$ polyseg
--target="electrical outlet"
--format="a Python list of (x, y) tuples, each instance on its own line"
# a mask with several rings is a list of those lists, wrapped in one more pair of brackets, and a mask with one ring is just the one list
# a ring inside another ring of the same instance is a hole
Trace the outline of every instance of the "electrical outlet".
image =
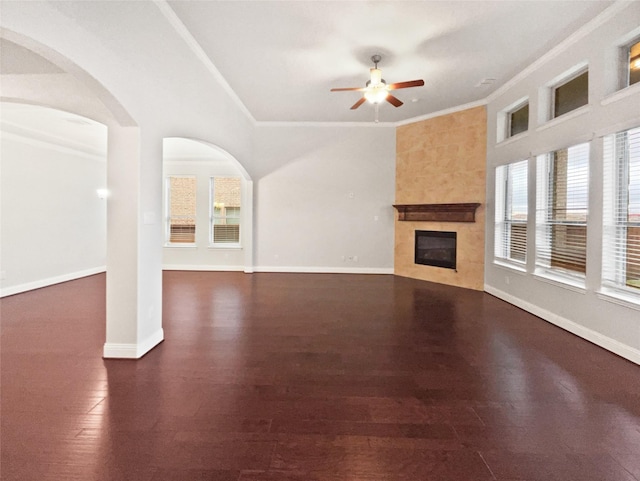
[(7, 271), (3, 270), (1, 271), (0, 272), (0, 280), (5, 280), (6, 278), (6, 272)]
[(358, 256), (353, 256), (353, 260), (354, 262), (358, 262)]

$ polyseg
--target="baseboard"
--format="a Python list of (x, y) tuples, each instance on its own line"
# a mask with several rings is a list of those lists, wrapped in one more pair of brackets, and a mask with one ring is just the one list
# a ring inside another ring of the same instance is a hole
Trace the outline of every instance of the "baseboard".
[(242, 271), (246, 272), (246, 268), (243, 266), (232, 266), (210, 265), (206, 265), (180, 264), (167, 264), (162, 267), (163, 270), (172, 271)]
[(163, 329), (161, 328), (143, 342), (137, 344), (115, 343), (105, 343), (103, 349), (103, 358), (128, 359), (139, 359), (164, 340), (164, 336)]
[(370, 268), (340, 267), (324, 267), (302, 266), (254, 266), (253, 271), (255, 272), (288, 273), (312, 273), (365, 274), (394, 274), (394, 268)]
[(53, 285), (78, 279), (101, 273), (106, 272), (106, 266), (102, 266), (93, 268), (57, 276), (30, 282), (14, 286), (5, 287), (0, 289), (0, 298), (25, 292)]
[(496, 288), (485, 284), (485, 292), (490, 294), (537, 316), (559, 327), (595, 344), (620, 356), (636, 364), (640, 365), (640, 351), (616, 340), (602, 334), (558, 315), (552, 312), (518, 298)]
[(259, 272), (288, 273), (334, 273), (357, 274), (394, 274), (394, 268), (367, 268), (345, 267), (321, 267), (299, 266), (255, 266), (251, 267), (237, 266), (203, 265), (165, 264), (162, 270), (173, 271), (235, 271), (248, 273)]

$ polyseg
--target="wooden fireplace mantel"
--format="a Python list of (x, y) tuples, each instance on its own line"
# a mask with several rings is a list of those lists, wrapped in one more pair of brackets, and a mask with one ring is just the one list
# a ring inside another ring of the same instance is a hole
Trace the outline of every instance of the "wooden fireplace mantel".
[(453, 222), (475, 222), (475, 215), (476, 209), (482, 204), (478, 203), (454, 203), (450, 204), (421, 204), (399, 205), (392, 205), (398, 212), (398, 221), (430, 221)]

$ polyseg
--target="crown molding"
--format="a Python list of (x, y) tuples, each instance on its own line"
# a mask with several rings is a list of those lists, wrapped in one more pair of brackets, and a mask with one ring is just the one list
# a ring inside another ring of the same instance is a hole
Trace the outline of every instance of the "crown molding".
[(494, 101), (543, 65), (564, 52), (573, 45), (608, 21), (624, 9), (635, 3), (634, 0), (618, 0), (598, 15), (583, 25), (557, 45), (529, 65), (486, 97), (476, 101), (423, 115), (395, 122), (349, 122), (329, 121), (325, 122), (307, 121), (257, 121), (204, 51), (182, 22), (166, 0), (154, 0), (156, 4), (162, 13), (181, 38), (185, 41), (192, 51), (220, 84), (251, 122), (257, 127), (372, 127), (376, 128), (393, 126), (397, 127), (418, 122), (488, 104)]
[(258, 127), (361, 127), (373, 128), (394, 127), (397, 125), (393, 122), (351, 122), (329, 121), (257, 121), (255, 125)]
[(337, 121), (333, 122), (293, 121), (289, 122), (281, 121), (257, 121), (255, 126), (262, 127), (362, 127), (374, 128), (389, 127), (397, 127), (422, 121), (441, 116), (466, 110), (477, 107), (487, 105), (486, 98), (480, 100), (419, 116), (399, 121), (393, 122), (341, 122)]
[(563, 53), (586, 36), (598, 28), (611, 19), (620, 12), (634, 3), (634, 1), (624, 0), (618, 0), (594, 18), (583, 25), (557, 45), (541, 56), (509, 80), (503, 84), (486, 98), (486, 103), (491, 103), (534, 72), (546, 63)]
[(154, 2), (162, 14), (180, 37), (182, 38), (191, 50), (220, 85), (249, 120), (255, 125), (256, 121), (254, 117), (217, 68), (200, 45), (182, 22), (166, 0), (156, 0)]
[(106, 150), (97, 149), (82, 143), (72, 141), (60, 136), (56, 136), (40, 130), (25, 127), (13, 122), (2, 120), (0, 123), (0, 130), (3, 137), (23, 142), (27, 144), (46, 148), (64, 153), (70, 153), (76, 155), (80, 155), (93, 160), (106, 161), (107, 155)]
[(414, 123), (458, 112), (481, 106), (485, 106), (487, 103), (487, 98), (450, 108), (430, 113), (425, 115), (412, 118), (401, 121), (396, 122), (395, 125), (396, 127)]

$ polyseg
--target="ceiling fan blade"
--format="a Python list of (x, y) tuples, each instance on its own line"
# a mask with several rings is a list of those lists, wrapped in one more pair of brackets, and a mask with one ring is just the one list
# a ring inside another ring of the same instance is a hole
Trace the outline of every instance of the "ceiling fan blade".
[(389, 94), (386, 98), (386, 101), (390, 103), (396, 107), (400, 107), (404, 103), (397, 98)]
[(356, 109), (365, 102), (366, 98), (364, 97), (363, 97), (357, 101), (351, 108), (351, 110), (355, 110)]
[(424, 84), (424, 80), (420, 79), (421, 80), (416, 80), (401, 82), (393, 83), (388, 86), (389, 90), (393, 90), (414, 87), (423, 86)]
[(367, 89), (363, 88), (359, 88), (353, 87), (355, 88), (332, 88), (330, 91), (334, 92), (339, 91), (363, 91)]

